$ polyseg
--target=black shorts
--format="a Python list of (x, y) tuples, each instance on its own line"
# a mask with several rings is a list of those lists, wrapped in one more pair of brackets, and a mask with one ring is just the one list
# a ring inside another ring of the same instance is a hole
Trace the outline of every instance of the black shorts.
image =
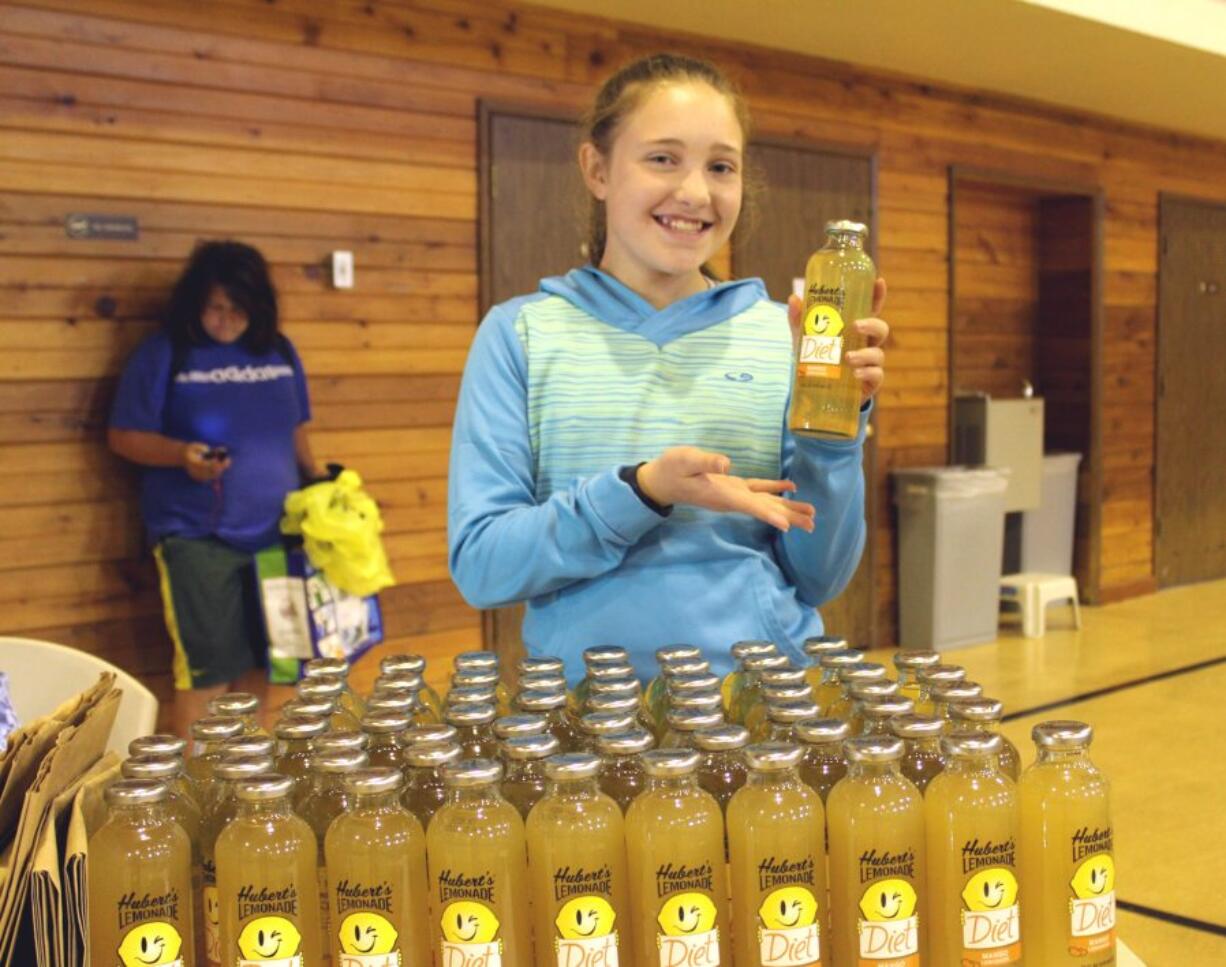
[(232, 683), (250, 669), (266, 664), (267, 644), (252, 555), (213, 538), (197, 539), (167, 537), (155, 547), (166, 625), (174, 646), (174, 688), (184, 690)]

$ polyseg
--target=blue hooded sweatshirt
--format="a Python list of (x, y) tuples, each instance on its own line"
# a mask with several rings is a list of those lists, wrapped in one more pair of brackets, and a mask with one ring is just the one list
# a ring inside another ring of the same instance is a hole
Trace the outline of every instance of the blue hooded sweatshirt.
[[(823, 633), (816, 607), (838, 595), (857, 568), (865, 538), (862, 451), (869, 409), (865, 407), (856, 441), (832, 442), (795, 437), (785, 429), (794, 362), (786, 307), (770, 301), (759, 278), (725, 283), (658, 309), (613, 277), (591, 266), (541, 281), (540, 291), (493, 307), (478, 329), (465, 369), (453, 432), (449, 485), (449, 557), (452, 576), (467, 602), (480, 609), (527, 602), (523, 635), (529, 654), (563, 658), (571, 682), (583, 675), (582, 650), (598, 644), (626, 647), (640, 679), (656, 674), (654, 649), (673, 644), (696, 644), (721, 676), (733, 669), (728, 648), (739, 640), (766, 639), (799, 661), (804, 638)], [(794, 497), (818, 508), (814, 533), (793, 528), (785, 534), (750, 517), (679, 505), (666, 517), (646, 506), (618, 472), (680, 444), (728, 455), (734, 475), (791, 479), (799, 487)]]

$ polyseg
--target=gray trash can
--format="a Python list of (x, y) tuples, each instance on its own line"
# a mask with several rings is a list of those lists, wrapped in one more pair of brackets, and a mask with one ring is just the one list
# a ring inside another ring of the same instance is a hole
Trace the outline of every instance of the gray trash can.
[(899, 637), (902, 648), (950, 649), (996, 639), (1004, 529), (1004, 500), (1008, 477), (1005, 470), (991, 468), (939, 467), (895, 471), (895, 502), (899, 509)]
[(1073, 569), (1075, 523), (1079, 463), (1082, 458), (1080, 453), (1052, 453), (1043, 457), (1041, 502), (1038, 509), (1022, 512), (1020, 544), (1020, 571), (1071, 576)]

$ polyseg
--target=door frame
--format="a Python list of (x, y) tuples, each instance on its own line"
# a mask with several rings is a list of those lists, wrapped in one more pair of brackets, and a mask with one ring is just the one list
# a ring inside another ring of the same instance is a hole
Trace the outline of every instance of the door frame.
[[(864, 461), (866, 538), (862, 558), (868, 569), (868, 641), (863, 644), (868, 648), (877, 648), (880, 634), (880, 624), (878, 612), (877, 573), (878, 560), (876, 532), (880, 524), (877, 503), (879, 489), (877, 477), (878, 459), (877, 427), (878, 407), (874, 405), (868, 422)], [(841, 142), (789, 134), (768, 133), (751, 135), (749, 146), (757, 145), (814, 152), (868, 161), (869, 168), (869, 255), (879, 267), (878, 219), (879, 215), (878, 192), (879, 156), (876, 146)], [(732, 251), (731, 265), (735, 275), (735, 246)]]
[(1090, 493), (1088, 522), (1090, 586), (1079, 588), (1080, 595), (1089, 603), (1099, 603), (1101, 580), (1103, 466), (1102, 446), (1104, 289), (1104, 231), (1106, 199), (1103, 187), (1096, 183), (1031, 176), (1008, 170), (958, 164), (949, 166), (947, 326), (948, 401), (947, 460), (952, 460), (954, 437), (954, 380), (956, 353), (955, 327), (957, 282), (957, 188), (959, 180), (1030, 190), (1041, 195), (1083, 197), (1091, 202), (1090, 315), (1090, 417), (1089, 440)]

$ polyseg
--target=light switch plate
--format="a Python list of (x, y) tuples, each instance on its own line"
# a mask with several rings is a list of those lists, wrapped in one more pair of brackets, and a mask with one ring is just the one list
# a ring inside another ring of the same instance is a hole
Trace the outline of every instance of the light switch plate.
[(331, 256), (332, 280), (334, 287), (340, 289), (349, 289), (354, 287), (354, 260), (352, 251), (334, 251)]

